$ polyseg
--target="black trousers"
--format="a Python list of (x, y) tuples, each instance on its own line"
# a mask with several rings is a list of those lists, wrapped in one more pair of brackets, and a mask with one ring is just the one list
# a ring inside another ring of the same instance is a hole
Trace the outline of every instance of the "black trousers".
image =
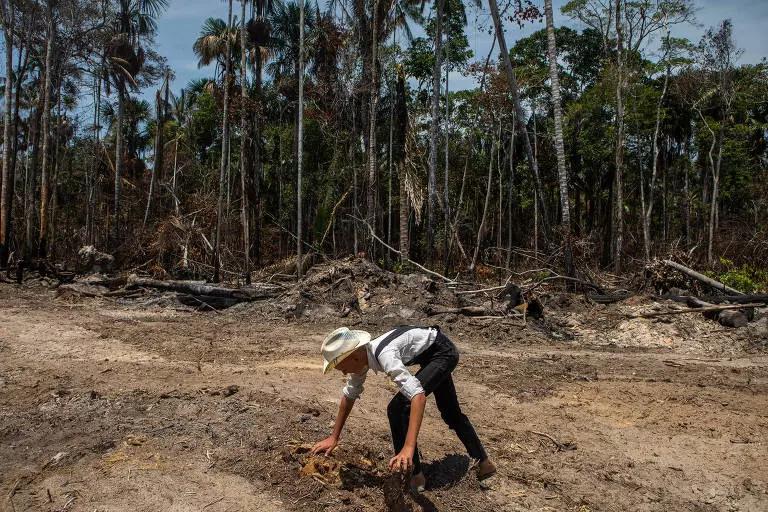
[[(418, 364), (422, 368), (414, 375), (420, 382), (427, 396), (433, 393), (443, 421), (453, 430), (464, 445), (470, 457), (482, 461), (488, 457), (469, 419), (461, 410), (451, 374), (459, 361), (459, 353), (452, 341), (439, 331), (434, 344), (407, 365)], [(411, 407), (410, 401), (401, 393), (397, 393), (389, 403), (387, 410), (395, 453), (399, 453), (404, 446), (408, 429)], [(418, 447), (414, 456), (414, 474), (422, 472)]]

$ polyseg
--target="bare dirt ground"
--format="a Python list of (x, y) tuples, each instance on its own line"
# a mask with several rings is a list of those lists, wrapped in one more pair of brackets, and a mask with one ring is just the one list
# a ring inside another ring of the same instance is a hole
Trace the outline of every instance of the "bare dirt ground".
[[(309, 459), (300, 447), (326, 436), (335, 413), (342, 382), (341, 375), (321, 376), (318, 349), (324, 333), (342, 321), (379, 333), (399, 321), (370, 315), (348, 319), (286, 320), (245, 304), (220, 313), (191, 313), (164, 306), (141, 307), (113, 299), (63, 300), (44, 287), (0, 285), (0, 510), (89, 511), (384, 511), (385, 465), (392, 453), (384, 409), (395, 388), (382, 376), (370, 378), (363, 398), (353, 412), (335, 459)], [(727, 330), (692, 315), (646, 320), (626, 320), (622, 308), (653, 306), (648, 301), (609, 306), (590, 305), (578, 296), (565, 296), (549, 305), (546, 325), (531, 321), (526, 327), (449, 319), (443, 328), (463, 352), (456, 377), (460, 399), (500, 470), (488, 489), (480, 488), (458, 441), (442, 423), (431, 400), (420, 439), (429, 485), (415, 509), (447, 511), (768, 511), (768, 332), (765, 318), (740, 330)]]

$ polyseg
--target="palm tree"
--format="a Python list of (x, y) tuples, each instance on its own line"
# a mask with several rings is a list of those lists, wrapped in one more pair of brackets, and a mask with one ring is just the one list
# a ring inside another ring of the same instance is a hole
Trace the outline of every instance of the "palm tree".
[(157, 29), (155, 20), (168, 5), (168, 0), (119, 0), (119, 10), (116, 18), (113, 22), (113, 35), (107, 46), (105, 54), (107, 78), (111, 78), (117, 92), (118, 106), (115, 149), (115, 177), (112, 233), (113, 245), (119, 242), (121, 205), (120, 201), (124, 151), (123, 144), (123, 125), (125, 114), (125, 101), (129, 85), (136, 88), (136, 77), (142, 69), (144, 61), (144, 52), (140, 44), (142, 39), (152, 36)]
[(239, 35), (237, 30), (233, 26), (229, 26), (225, 20), (218, 18), (208, 18), (203, 24), (199, 36), (193, 44), (193, 50), (198, 59), (198, 67), (201, 68), (209, 65), (215, 62), (215, 69), (214, 76), (220, 79), (220, 73), (224, 72), (227, 65), (226, 59), (228, 45), (233, 60), (237, 60), (240, 49)]
[[(274, 55), (272, 62), (268, 66), (270, 72), (277, 82), (286, 76), (293, 76), (294, 80), (298, 83), (299, 74), (300, 32), (304, 32), (304, 46), (312, 47), (312, 42), (317, 21), (314, 11), (306, 8), (307, 4), (306, 0), (301, 5), (296, 2), (277, 3), (269, 17), (272, 30), (271, 39)], [(305, 52), (303, 65), (307, 66), (312, 61), (312, 52)], [(301, 10), (304, 12), (304, 24), (300, 25)]]

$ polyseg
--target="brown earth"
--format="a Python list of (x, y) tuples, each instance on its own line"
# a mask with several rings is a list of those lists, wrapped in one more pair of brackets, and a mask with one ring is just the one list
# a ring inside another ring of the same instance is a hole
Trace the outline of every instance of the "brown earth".
[[(386, 511), (384, 489), (393, 485), (384, 468), (392, 453), (384, 408), (395, 389), (381, 376), (370, 378), (363, 398), (353, 412), (335, 458), (308, 457), (304, 448), (327, 434), (336, 410), (342, 376), (321, 376), (317, 350), (324, 333), (343, 321), (379, 333), (400, 320), (366, 312), (344, 319), (289, 320), (245, 304), (220, 313), (187, 312), (161, 303), (151, 306), (113, 299), (61, 299), (45, 287), (0, 285), (0, 510), (89, 511)], [(768, 511), (768, 331), (765, 318), (741, 330), (727, 330), (692, 315), (628, 321), (623, 313), (659, 307), (639, 297), (613, 306), (595, 306), (578, 296), (551, 297), (546, 320), (520, 325), (446, 317), (438, 320), (463, 353), (456, 377), (460, 399), (500, 470), (485, 490), (475, 480), (467, 457), (430, 402), (419, 443), (427, 466), (428, 490), (411, 505), (415, 510), (464, 511)]]

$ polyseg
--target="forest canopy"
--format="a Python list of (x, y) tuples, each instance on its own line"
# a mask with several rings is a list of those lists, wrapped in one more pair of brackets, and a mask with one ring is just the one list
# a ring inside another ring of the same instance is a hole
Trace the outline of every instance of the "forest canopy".
[[(501, 2), (347, 0), (327, 3), (280, 0), (244, 0), (221, 2), (221, 18), (200, 19), (199, 35), (189, 51), (210, 75), (173, 88), (174, 68), (156, 49), (159, 16), (179, 6), (167, 0), (0, 0), (4, 62), (1, 202), (0, 207), (0, 268), (43, 260), (69, 265), (85, 245), (113, 255), (121, 268), (142, 266), (167, 275), (250, 282), (251, 271), (292, 257), (299, 276), (308, 258), (335, 258), (361, 253), (395, 270), (416, 263), (444, 273), (475, 272), (482, 266), (511, 268), (546, 255), (572, 276), (578, 267), (603, 267), (618, 272), (653, 258), (679, 254), (720, 270), (755, 269), (768, 260), (768, 63), (742, 63), (737, 28), (727, 19), (705, 29), (699, 41), (682, 38), (680, 29), (695, 22), (694, 0), (571, 0), (561, 9), (570, 26), (554, 26), (552, 1), (516, 0)], [(494, 37), (490, 53), (477, 55), (467, 37), (472, 24)], [(518, 24), (537, 28), (530, 36), (514, 39)], [(458, 89), (452, 81), (458, 74), (475, 85)]]

